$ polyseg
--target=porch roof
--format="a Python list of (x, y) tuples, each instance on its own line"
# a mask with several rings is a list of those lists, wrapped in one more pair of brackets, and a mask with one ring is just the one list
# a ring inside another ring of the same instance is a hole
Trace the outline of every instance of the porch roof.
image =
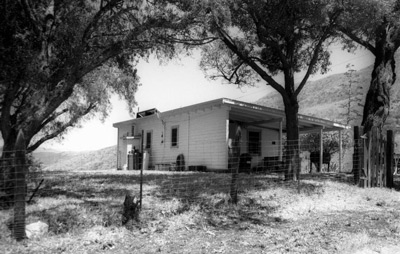
[[(285, 112), (281, 110), (254, 104), (228, 99), (222, 99), (222, 103), (230, 107), (230, 115), (229, 113), (230, 120), (242, 122), (250, 126), (262, 128), (279, 130), (281, 122), (283, 132), (286, 132), (286, 121)], [(332, 121), (306, 115), (300, 114), (298, 115), (299, 121), (299, 130), (301, 133), (318, 132), (321, 130), (326, 131), (331, 131), (347, 129), (351, 127)]]
[[(229, 108), (229, 120), (241, 122), (247, 125), (261, 128), (274, 129), (279, 130), (281, 122), (282, 124), (282, 131), (286, 133), (286, 123), (285, 112), (282, 110), (272, 108), (250, 103), (224, 98), (214, 100), (205, 102), (184, 107), (159, 113), (143, 117), (143, 118), (152, 117), (156, 117), (161, 118), (203, 109), (213, 107), (220, 107), (224, 105)], [(328, 120), (300, 114), (298, 115), (299, 121), (299, 130), (301, 133), (314, 132), (318, 132), (322, 129), (324, 131), (330, 131), (348, 129), (348, 126)], [(139, 118), (112, 124), (115, 128), (122, 124), (133, 123), (141, 119)]]

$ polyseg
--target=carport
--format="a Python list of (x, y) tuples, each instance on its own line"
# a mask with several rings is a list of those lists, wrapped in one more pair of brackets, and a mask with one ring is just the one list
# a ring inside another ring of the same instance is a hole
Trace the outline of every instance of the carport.
[[(229, 120), (243, 123), (248, 126), (251, 126), (263, 129), (274, 130), (279, 131), (279, 160), (282, 161), (283, 153), (283, 136), (286, 132), (286, 123), (285, 112), (282, 110), (272, 108), (244, 102), (228, 99), (223, 99), (223, 104), (229, 106)], [(320, 137), (322, 136), (323, 132), (334, 131), (338, 131), (339, 135), (339, 170), (342, 171), (342, 131), (351, 127), (336, 122), (315, 117), (300, 114), (298, 115), (299, 121), (299, 133), (320, 133)], [(323, 140), (320, 138), (320, 164), (322, 166), (323, 154)]]

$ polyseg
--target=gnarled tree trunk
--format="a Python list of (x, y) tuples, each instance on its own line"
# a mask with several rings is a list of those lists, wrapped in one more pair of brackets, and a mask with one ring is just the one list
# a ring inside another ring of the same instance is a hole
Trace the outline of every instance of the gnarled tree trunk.
[(390, 104), (390, 90), (396, 79), (394, 55), (400, 44), (400, 28), (392, 26), (387, 22), (384, 22), (376, 31), (375, 59), (374, 68), (372, 74), (370, 86), (366, 98), (364, 107), (362, 124), (364, 127), (364, 133), (368, 133), (374, 125), (381, 130), (389, 114)]

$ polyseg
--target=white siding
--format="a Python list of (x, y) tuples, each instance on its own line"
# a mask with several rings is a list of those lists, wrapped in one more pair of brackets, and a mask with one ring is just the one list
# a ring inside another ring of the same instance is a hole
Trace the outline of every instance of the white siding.
[[(181, 113), (175, 115), (161, 116), (161, 120), (155, 115), (134, 120), (135, 132), (140, 135), (144, 130), (143, 141), (144, 147), (146, 143), (146, 131), (152, 131), (152, 142), (150, 152), (150, 168), (160, 163), (172, 163), (176, 162), (177, 156), (183, 153), (185, 160), (185, 166), (203, 165), (212, 170), (222, 170), (227, 169), (228, 158), (227, 149), (226, 136), (228, 113), (226, 105), (219, 107), (213, 107)], [(118, 150), (121, 155), (119, 164), (123, 167), (126, 163), (127, 144), (132, 141), (120, 139), (131, 130), (131, 124), (125, 124), (119, 126), (120, 137)], [(175, 148), (171, 146), (171, 129), (178, 126), (178, 144)]]
[(188, 165), (203, 165), (207, 166), (207, 169), (214, 170), (223, 170), (228, 168), (227, 130), (228, 109), (225, 105), (221, 107), (215, 107), (196, 111), (190, 113), (190, 131), (188, 134), (189, 138), (190, 136)]

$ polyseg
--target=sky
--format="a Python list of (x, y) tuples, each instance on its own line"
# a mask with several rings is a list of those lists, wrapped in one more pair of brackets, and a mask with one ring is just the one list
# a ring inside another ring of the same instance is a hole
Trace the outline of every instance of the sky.
[[(269, 93), (272, 89), (263, 82), (254, 87), (244, 87), (240, 88), (231, 84), (227, 84), (222, 81), (212, 81), (206, 78), (204, 74), (199, 68), (200, 52), (195, 52), (190, 56), (183, 56), (178, 60), (174, 60), (161, 64), (154, 58), (150, 58), (148, 62), (144, 61), (140, 61), (137, 67), (142, 86), (140, 86), (135, 96), (138, 105), (135, 112), (153, 108), (157, 108), (161, 112), (190, 105), (223, 97), (248, 102), (254, 102)], [(112, 99), (113, 108), (108, 118), (103, 122), (97, 119), (93, 119), (87, 122), (83, 123), (81, 128), (77, 128), (70, 130), (67, 136), (61, 141), (53, 140), (46, 143), (42, 146), (42, 149), (53, 149), (65, 151), (81, 151), (96, 150), (117, 144), (117, 129), (112, 127), (112, 123), (128, 120), (133, 117), (129, 115), (126, 103), (115, 96)], [(331, 47), (331, 69), (327, 74), (323, 75), (318, 74), (310, 78), (310, 80), (316, 80), (333, 74), (346, 72), (346, 64), (354, 64), (353, 69), (360, 70), (372, 64), (374, 59), (369, 51), (361, 50), (351, 53), (342, 50), (340, 45)], [(300, 77), (295, 81), (301, 81)]]

